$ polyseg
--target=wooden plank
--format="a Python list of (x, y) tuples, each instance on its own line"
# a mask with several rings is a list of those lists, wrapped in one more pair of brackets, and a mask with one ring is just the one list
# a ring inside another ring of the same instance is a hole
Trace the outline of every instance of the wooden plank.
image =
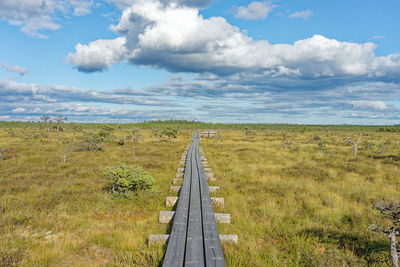
[(186, 247), (185, 266), (205, 266), (204, 258), (203, 239), (202, 212), (202, 209), (200, 199), (200, 185), (198, 167), (196, 159), (196, 148), (199, 146), (195, 139), (193, 142), (194, 148), (190, 154), (191, 160), (192, 169), (191, 182), (191, 188), (190, 205), (188, 226), (186, 243)]
[[(169, 235), (167, 234), (161, 234), (157, 235), (151, 234), (148, 241), (149, 245), (150, 245), (169, 242), (168, 241)], [(223, 245), (223, 243), (230, 244), (238, 244), (238, 236), (236, 235), (219, 235), (220, 240)]]
[[(190, 179), (188, 178), (183, 180), (180, 192), (180, 199), (178, 202), (176, 210), (176, 217), (172, 226), (171, 233), (168, 244), (166, 252), (164, 259), (163, 266), (183, 266), (184, 264), (186, 242), (187, 226), (189, 210), (190, 190)], [(185, 168), (184, 177), (190, 177), (191, 173), (191, 164), (187, 164), (187, 167)], [(193, 145), (190, 145), (189, 149), (189, 153), (194, 149)], [(190, 158), (186, 161), (190, 162), (192, 160)]]
[[(180, 197), (174, 196), (167, 196), (166, 199), (166, 205), (167, 207), (171, 207), (175, 205), (177, 202), (179, 198)], [(215, 206), (224, 207), (224, 198), (218, 197), (211, 197), (212, 203)]]
[[(215, 178), (211, 172), (206, 176), (202, 161), (207, 164), (204, 154), (201, 157), (199, 149), (199, 134), (197, 130), (194, 135), (186, 157), (183, 156), (181, 160), (186, 159), (182, 187), (177, 186), (171, 187), (171, 190), (180, 190), (179, 198), (176, 197), (167, 199), (167, 205), (177, 200), (176, 213), (170, 212), (164, 214), (174, 218), (171, 232), (164, 260), (163, 266), (225, 266), (225, 262), (217, 227), (216, 221), (216, 217), (223, 222), (231, 221), (229, 214), (215, 214), (213, 210), (212, 201), (209, 191), (217, 191), (220, 187), (208, 187), (207, 178)], [(179, 172), (180, 168), (176, 176), (180, 178)], [(155, 236), (153, 239), (158, 240)], [(164, 237), (158, 239), (165, 239)]]
[[(163, 224), (167, 224), (172, 223), (175, 215), (175, 211), (160, 211), (159, 222), (159, 223)], [(214, 213), (215, 219), (215, 220), (217, 223), (226, 224), (230, 224), (230, 214), (222, 213)]]
[(226, 266), (223, 252), (219, 236), (215, 217), (211, 200), (209, 187), (207, 181), (204, 169), (202, 165), (200, 156), (198, 152), (198, 144), (196, 148), (197, 150), (198, 156), (196, 160), (199, 166), (200, 174), (201, 201), (202, 207), (203, 230), (204, 240), (204, 248), (205, 260), (206, 266), (213, 266), (222, 267)]

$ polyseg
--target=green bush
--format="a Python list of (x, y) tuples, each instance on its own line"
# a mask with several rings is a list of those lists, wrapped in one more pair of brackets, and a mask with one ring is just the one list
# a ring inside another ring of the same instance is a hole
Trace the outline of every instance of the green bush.
[(111, 190), (113, 195), (118, 196), (128, 196), (137, 191), (142, 190), (148, 190), (153, 188), (154, 180), (152, 176), (147, 172), (140, 167), (135, 167), (131, 165), (120, 164), (118, 167), (108, 167), (104, 172), (106, 179), (112, 183)]
[(175, 128), (168, 127), (166, 128), (162, 131), (162, 134), (168, 137), (168, 139), (175, 138), (177, 138), (178, 130)]

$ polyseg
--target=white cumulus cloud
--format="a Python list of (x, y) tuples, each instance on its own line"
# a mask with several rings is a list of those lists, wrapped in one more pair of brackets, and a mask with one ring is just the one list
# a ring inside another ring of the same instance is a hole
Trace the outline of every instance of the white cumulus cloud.
[(270, 2), (264, 1), (260, 2), (254, 1), (247, 6), (242, 6), (238, 7), (235, 11), (235, 17), (247, 20), (256, 20), (263, 19), (267, 18), (268, 14), (273, 11), (273, 6)]
[(134, 5), (124, 10), (118, 25), (110, 27), (121, 37), (111, 40), (98, 40), (87, 45), (77, 44), (75, 51), (68, 56), (68, 61), (82, 71), (100, 71), (118, 62), (128, 62), (133, 64), (165, 69), (175, 72), (206, 72), (222, 75), (242, 72), (257, 71), (271, 76), (288, 75), (310, 78), (342, 76), (391, 77), (398, 77), (400, 70), (400, 55), (394, 54), (384, 57), (376, 57), (374, 52), (376, 45), (370, 42), (362, 44), (350, 42), (343, 42), (318, 35), (290, 44), (271, 44), (266, 40), (254, 40), (238, 28), (230, 24), (223, 17), (213, 17), (206, 19), (200, 15), (198, 9), (186, 6), (166, 5), (157, 0), (136, 0)]
[(99, 40), (92, 42), (88, 45), (78, 44), (75, 46), (76, 52), (68, 54), (67, 61), (71, 64), (76, 65), (80, 71), (89, 72), (97, 71), (101, 71), (107, 68), (116, 62), (120, 61), (127, 52), (125, 46), (126, 41), (124, 37), (120, 37), (112, 40)]

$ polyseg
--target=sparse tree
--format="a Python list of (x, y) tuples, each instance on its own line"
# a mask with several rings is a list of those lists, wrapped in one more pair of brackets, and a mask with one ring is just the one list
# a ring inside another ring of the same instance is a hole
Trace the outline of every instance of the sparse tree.
[(57, 122), (57, 142), (59, 142), (59, 134), (60, 126), (62, 122), (67, 120), (67, 117), (63, 116), (57, 116), (53, 119)]
[(162, 134), (167, 136), (170, 141), (171, 138), (175, 138), (177, 137), (177, 133), (178, 133), (177, 129), (169, 128), (165, 128), (162, 132)]
[(379, 148), (380, 150), (381, 155), (384, 155), (386, 151), (387, 147), (385, 144), (379, 144), (378, 146), (378, 150)]
[(49, 116), (42, 116), (41, 119), (46, 125), (47, 123), (48, 128), (47, 126), (48, 130), (48, 142), (50, 142), (50, 131), (51, 117)]
[(381, 154), (382, 155), (383, 155), (387, 152), (388, 146), (392, 144), (391, 140), (387, 140), (383, 143), (385, 144), (382, 144), (378, 145), (379, 150), (380, 148)]
[(376, 145), (372, 143), (365, 140), (362, 144), (362, 147), (367, 150), (373, 149), (375, 146)]
[(83, 127), (79, 124), (75, 123), (70, 123), (69, 126), (72, 130), (73, 132), (73, 143), (77, 142), (76, 141), (76, 134), (77, 132), (82, 131)]
[(75, 151), (101, 151), (103, 150), (100, 144), (102, 140), (102, 138), (97, 134), (87, 131), (88, 132), (84, 132), (82, 138), (83, 139), (81, 143), (78, 143), (77, 148), (76, 146)]
[(139, 131), (138, 129), (134, 129), (133, 131), (132, 129), (132, 135), (130, 137), (132, 145), (132, 157), (134, 163), (135, 160), (135, 147), (137, 142), (141, 139), (142, 139), (142, 136), (138, 133)]
[(389, 228), (383, 228), (379, 226), (375, 225), (370, 225), (370, 230), (378, 233), (387, 235), (390, 241), (390, 251), (392, 263), (392, 267), (399, 267), (399, 253), (397, 249), (397, 245), (396, 237), (400, 235), (400, 203), (385, 200), (381, 200), (375, 204), (375, 208), (380, 211), (381, 214), (385, 217), (392, 220), (393, 226)]
[(265, 130), (265, 139), (268, 140), (271, 135), (271, 131), (269, 130)]
[(246, 137), (246, 140), (249, 141), (253, 140), (254, 139), (256, 135), (255, 131), (247, 129), (246, 129), (245, 133)]
[(322, 139), (318, 142), (318, 146), (320, 150), (326, 152), (327, 148), (327, 146), (328, 142), (326, 140)]
[(348, 137), (344, 139), (344, 143), (348, 144), (347, 143), (352, 145), (353, 146), (353, 150), (354, 156), (356, 156), (358, 152), (358, 145), (362, 137), (362, 135), (360, 135), (358, 139), (356, 140), (358, 141), (354, 141), (350, 138), (352, 137)]
[(286, 140), (289, 138), (288, 134), (284, 131), (280, 132), (282, 133), (282, 148), (287, 148), (285, 147), (289, 146), (289, 148), (291, 143)]
[(0, 151), (0, 157), (2, 160), (6, 160), (6, 152), (7, 152), (10, 150), (6, 148), (1, 148)]
[(111, 133), (114, 131), (114, 127), (113, 127), (109, 125), (105, 125), (103, 126), (102, 126), (98, 133), (99, 137), (104, 140), (105, 139), (109, 139), (111, 137)]
[(216, 133), (215, 137), (214, 137), (216, 142), (217, 144), (220, 139), (221, 139), (221, 135), (219, 130), (217, 130)]
[(66, 145), (64, 151), (62, 152), (57, 153), (57, 156), (61, 157), (63, 161), (63, 164), (65, 164), (67, 159), (68, 155), (73, 152), (73, 148), (70, 146)]
[(128, 136), (125, 136), (121, 139), (120, 140), (118, 143), (119, 145), (123, 145), (123, 147), (126, 147), (126, 144), (127, 142), (130, 138), (129, 134)]
[(159, 142), (161, 137), (162, 137), (162, 134), (161, 129), (157, 128), (158, 129), (154, 129), (152, 130), (152, 134), (156, 139), (156, 143), (157, 143)]

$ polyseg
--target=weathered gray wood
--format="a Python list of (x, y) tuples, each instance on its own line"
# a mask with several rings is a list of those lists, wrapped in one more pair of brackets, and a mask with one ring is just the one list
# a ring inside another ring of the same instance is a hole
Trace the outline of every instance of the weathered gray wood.
[(230, 214), (222, 213), (214, 213), (215, 217), (215, 219), (218, 223), (222, 223), (229, 224), (231, 223), (231, 219)]
[(213, 178), (214, 177), (214, 173), (210, 172), (206, 172), (205, 174), (207, 178)]
[(394, 230), (389, 236), (390, 242), (390, 248), (391, 254), (392, 266), (395, 267), (399, 267), (399, 263), (397, 251), (396, 242), (396, 234)]
[(229, 243), (238, 244), (238, 236), (236, 235), (219, 235), (220, 239), (222, 243)]
[(172, 221), (175, 214), (175, 212), (173, 211), (160, 211), (159, 219), (159, 223), (163, 224), (167, 224), (171, 222)]
[[(150, 245), (169, 242), (168, 241), (169, 235), (167, 234), (163, 234), (155, 235), (151, 234), (150, 236), (149, 234), (149, 245)], [(238, 244), (238, 236), (236, 235), (219, 235), (219, 236), (221, 243), (225, 243), (230, 244), (228, 243), (234, 244)]]
[(175, 205), (178, 200), (178, 197), (176, 196), (167, 196), (166, 199), (166, 205), (167, 207), (171, 207)]
[(200, 189), (200, 183), (199, 176), (198, 167), (196, 159), (196, 151), (198, 154), (198, 144), (197, 140), (193, 140), (194, 148), (191, 152), (190, 156), (191, 158), (192, 170), (191, 181), (192, 179), (191, 188), (191, 192), (190, 205), (188, 226), (186, 244), (185, 266), (205, 266), (205, 259), (203, 245), (203, 232), (202, 217), (202, 213)]
[[(186, 243), (187, 227), (189, 210), (190, 190), (191, 183), (190, 179), (184, 179), (182, 186), (177, 190), (180, 191), (180, 200), (177, 205), (176, 212), (176, 217), (173, 225), (171, 230), (171, 234), (169, 240), (168, 245), (164, 259), (163, 266), (183, 266), (184, 264)], [(184, 177), (190, 177), (192, 172), (191, 168), (191, 164), (187, 164), (185, 168)], [(193, 150), (194, 147), (192, 143), (189, 148), (189, 151)], [(190, 163), (191, 159), (189, 157), (188, 162)]]
[[(209, 192), (212, 193), (218, 192), (220, 190), (220, 186), (209, 186)], [(170, 191), (175, 192), (179, 192), (181, 188), (181, 186), (171, 186)]]
[(218, 186), (209, 186), (209, 192), (211, 193), (218, 192), (220, 189), (220, 187)]
[[(159, 223), (164, 224), (168, 224), (173, 222), (175, 214), (175, 211), (160, 211), (159, 222)], [(230, 214), (220, 213), (213, 213), (215, 218), (215, 221), (222, 224), (230, 224)], [(191, 206), (190, 210), (192, 208)], [(201, 215), (201, 214), (202, 213), (198, 214)]]
[[(225, 261), (219, 236), (216, 221), (216, 217), (214, 213), (211, 199), (210, 194), (210, 188), (208, 185), (204, 169), (199, 154), (196, 159), (199, 166), (200, 178), (200, 185), (202, 197), (201, 197), (203, 221), (204, 248), (205, 260), (206, 266), (212, 266), (225, 267)], [(197, 152), (199, 148), (197, 145)]]
[(179, 192), (181, 188), (181, 186), (171, 186), (170, 191), (175, 192)]
[[(182, 179), (184, 178), (174, 178), (173, 181), (173, 185), (177, 185), (184, 180)], [(213, 182), (215, 182), (217, 179), (214, 177), (206, 177), (207, 180)]]
[(174, 178), (173, 181), (173, 185), (177, 185), (181, 183), (183, 180), (182, 178)]
[(149, 245), (151, 245), (159, 243), (164, 243), (168, 241), (169, 235), (167, 234), (159, 235), (155, 235), (151, 234), (148, 241)]
[[(170, 222), (173, 217), (173, 224), (164, 260), (163, 266), (225, 266), (225, 261), (217, 228), (216, 217), (222, 220), (221, 222), (230, 222), (230, 216), (226, 214), (219, 215), (214, 214), (210, 192), (219, 190), (219, 187), (209, 187), (207, 183), (207, 179), (201, 159), (206, 160), (204, 156), (200, 156), (199, 147), (199, 138), (197, 130), (194, 135), (189, 149), (187, 153), (182, 186), (171, 186), (171, 190), (180, 191), (179, 198), (170, 199), (170, 203), (177, 200), (177, 205), (176, 212), (163, 213), (166, 222), (169, 220), (165, 216), (170, 216)], [(181, 177), (178, 170), (177, 178)], [(212, 174), (207, 176), (214, 178)]]
[[(166, 199), (166, 205), (167, 207), (171, 207), (175, 205), (177, 202), (179, 198), (180, 197), (174, 196), (167, 196)], [(211, 197), (212, 203), (213, 205), (221, 207), (224, 207), (224, 198), (218, 197)]]

